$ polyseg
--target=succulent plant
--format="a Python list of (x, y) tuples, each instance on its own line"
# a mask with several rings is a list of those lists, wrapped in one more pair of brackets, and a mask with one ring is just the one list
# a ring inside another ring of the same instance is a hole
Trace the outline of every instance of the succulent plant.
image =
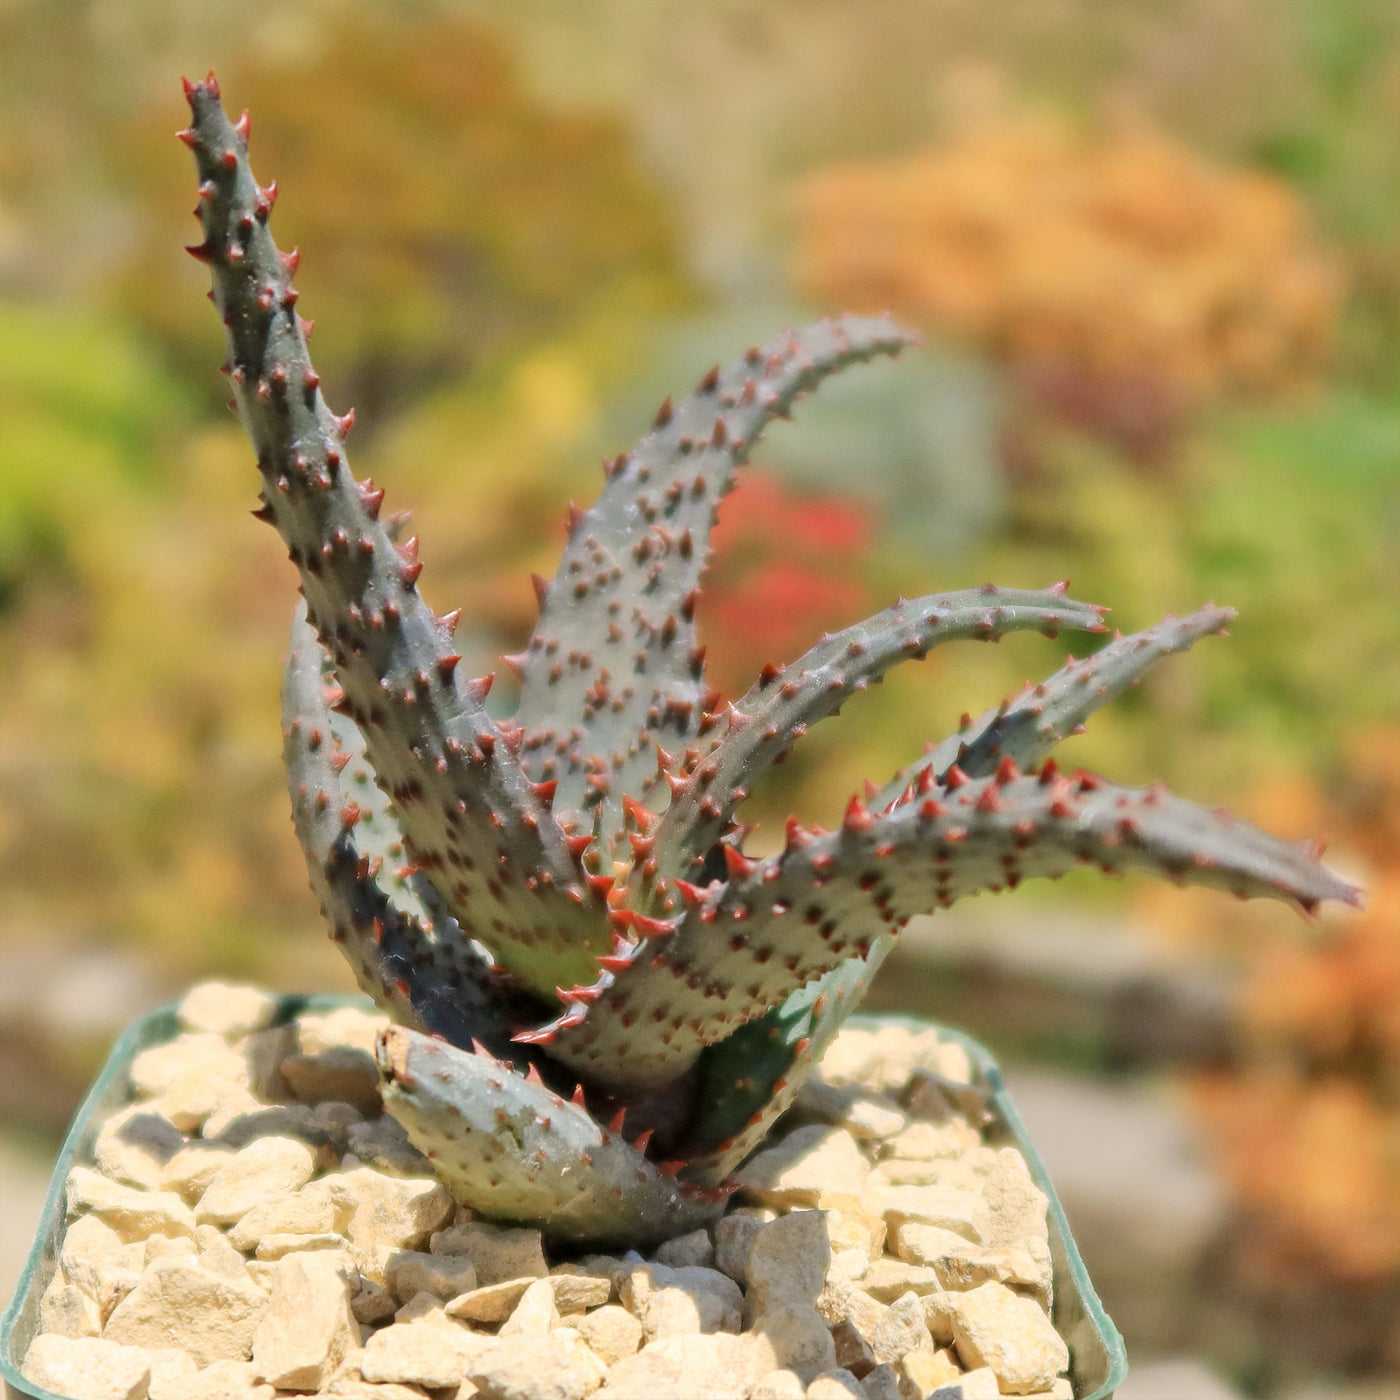
[(228, 121), (214, 78), (187, 86), (204, 239), (189, 251), (209, 265), (228, 344), (225, 368), (263, 480), (258, 516), (281, 531), (304, 594), (284, 677), (284, 731), (295, 823), (322, 908), (361, 985), (393, 1018), (378, 1051), (385, 1104), (455, 1194), (487, 1216), (537, 1224), (555, 1239), (641, 1243), (690, 1229), (723, 1209), (727, 1178), (785, 1109), (911, 916), (1084, 863), (1313, 905), (1358, 896), (1305, 850), (1165, 793), (1058, 770), (1048, 750), (1160, 658), (1224, 627), (1232, 613), (1214, 606), (1107, 644), (974, 720), (849, 807), (835, 831), (790, 822), (780, 851), (746, 855), (739, 804), (804, 731), (897, 664), (952, 638), (996, 639), (1015, 630), (1103, 632), (1102, 610), (1070, 599), (1061, 584), (1037, 591), (984, 587), (909, 600), (822, 640), (789, 665), (767, 665), (745, 695), (729, 703), (707, 690), (694, 610), (716, 508), (766, 424), (832, 372), (906, 347), (912, 338), (885, 318), (838, 318), (783, 335), (706, 374), (686, 399), (664, 403), (637, 449), (606, 463), (602, 494), (588, 511), (571, 507), (564, 556), (552, 581), (536, 580), (540, 618), (525, 652), (507, 660), (521, 678), (515, 716), (492, 719), (484, 704), (492, 677), (469, 678), (452, 641), (456, 615), (436, 616), (420, 596), (417, 539), (400, 540), (380, 509), (384, 492), (351, 476), (344, 446), (352, 416), (336, 417), (322, 398), (292, 284), (298, 254), (278, 252), (267, 226), (276, 187), (259, 188), (247, 163), (248, 115)]

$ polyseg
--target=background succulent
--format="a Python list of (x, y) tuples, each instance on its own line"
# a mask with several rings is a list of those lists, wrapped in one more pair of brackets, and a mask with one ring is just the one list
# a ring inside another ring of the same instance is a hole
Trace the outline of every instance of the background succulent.
[(225, 366), (264, 481), (258, 516), (277, 526), (301, 575), (304, 598), (285, 675), (285, 732), (295, 820), (321, 906), (363, 985), (400, 1023), (380, 1043), (385, 1102), (453, 1190), (485, 1214), (537, 1223), (560, 1239), (640, 1241), (686, 1230), (723, 1206), (723, 1181), (784, 1109), (911, 916), (1085, 862), (1314, 904), (1357, 895), (1304, 851), (1155, 789), (1128, 789), (1045, 761), (1051, 747), (1161, 656), (1222, 628), (1232, 614), (1214, 606), (1109, 644), (973, 721), (848, 808), (833, 832), (790, 823), (780, 852), (746, 856), (738, 805), (799, 736), (897, 663), (952, 638), (995, 639), (1015, 629), (1102, 631), (1101, 610), (1047, 590), (978, 589), (911, 600), (824, 639), (788, 666), (767, 665), (745, 695), (729, 704), (707, 689), (693, 615), (714, 512), (764, 426), (832, 371), (903, 348), (911, 338), (885, 318), (840, 318), (785, 335), (709, 372), (681, 403), (665, 402), (638, 448), (606, 464), (604, 488), (591, 510), (571, 509), (565, 554), (552, 581), (537, 580), (541, 617), (525, 652), (509, 660), (522, 679), (515, 716), (496, 720), (484, 708), (492, 677), (468, 678), (452, 640), (457, 615), (435, 616), (418, 593), (418, 544), (380, 516), (383, 491), (350, 476), (344, 444), (353, 416), (336, 417), (321, 397), (292, 283), (298, 254), (277, 252), (267, 225), (276, 187), (259, 188), (247, 164), (248, 116), (228, 122), (214, 80), (188, 85), (204, 238), (189, 251), (210, 265), (229, 347)]

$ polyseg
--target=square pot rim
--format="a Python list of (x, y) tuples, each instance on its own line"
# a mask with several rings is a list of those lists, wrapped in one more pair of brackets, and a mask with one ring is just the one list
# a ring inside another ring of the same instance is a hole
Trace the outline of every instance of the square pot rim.
[[(1050, 1246), (1054, 1275), (1053, 1323), (1069, 1345), (1077, 1400), (1110, 1400), (1129, 1369), (1123, 1339), (1098, 1298), (1047, 1170), (1007, 1090), (996, 1059), (988, 1049), (960, 1030), (914, 1016), (856, 1013), (844, 1024), (857, 1030), (899, 1025), (913, 1032), (931, 1029), (964, 1048), (988, 1091), (988, 1106), (994, 1116), (988, 1130), (1000, 1145), (1015, 1145), (1022, 1153), (1034, 1182), (1047, 1197)], [(65, 1223), (65, 1187), (72, 1167), (91, 1155), (100, 1121), (127, 1100), (130, 1065), (140, 1051), (178, 1035), (175, 1002), (152, 1009), (125, 1028), (74, 1116), (56, 1161), (34, 1236), (14, 1294), (0, 1315), (0, 1373), (8, 1396), (26, 1400), (72, 1400), (33, 1384), (20, 1373), (23, 1354), (37, 1329), (39, 1301), (52, 1276)], [(346, 1006), (373, 1008), (371, 1000), (359, 994), (279, 994), (272, 1025), (285, 1024), (306, 1011), (327, 1011)], [(1078, 1389), (1081, 1374), (1092, 1389)]]

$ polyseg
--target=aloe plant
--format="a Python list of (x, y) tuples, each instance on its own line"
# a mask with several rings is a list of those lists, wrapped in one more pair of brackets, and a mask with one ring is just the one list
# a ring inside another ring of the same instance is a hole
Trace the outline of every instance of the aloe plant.
[(285, 750), (297, 829), (322, 908), (359, 981), (394, 1020), (378, 1049), (385, 1104), (454, 1192), (484, 1215), (536, 1224), (558, 1239), (641, 1243), (692, 1228), (723, 1208), (726, 1179), (785, 1109), (911, 916), (1085, 863), (1314, 905), (1358, 896), (1305, 850), (1154, 788), (1136, 789), (1057, 769), (1048, 751), (1161, 657), (1222, 629), (1233, 614), (1213, 606), (1108, 644), (964, 726), (865, 798), (853, 797), (836, 831), (789, 823), (781, 851), (746, 855), (739, 804), (807, 729), (898, 663), (954, 638), (995, 639), (1017, 630), (1102, 632), (1102, 610), (1067, 598), (1064, 585), (1028, 591), (987, 587), (914, 599), (823, 639), (793, 663), (770, 666), (731, 704), (707, 689), (694, 612), (716, 509), (765, 426), (832, 372), (904, 349), (914, 338), (884, 318), (841, 317), (783, 335), (706, 374), (687, 398), (664, 403), (639, 446), (607, 464), (601, 494), (590, 510), (571, 508), (565, 553), (552, 581), (536, 580), (540, 619), (524, 653), (506, 660), (521, 676), (514, 718), (492, 719), (484, 705), (492, 676), (468, 677), (452, 640), (457, 615), (435, 616), (418, 593), (418, 546), (381, 517), (382, 490), (351, 476), (344, 443), (352, 420), (327, 408), (296, 307), (296, 252), (279, 254), (267, 226), (276, 186), (258, 187), (247, 162), (248, 117), (228, 121), (213, 76), (187, 87), (204, 238), (188, 250), (213, 270), (212, 298), (227, 330), (226, 370), (263, 479), (258, 517), (278, 528), (300, 573), (304, 603), (296, 619), (284, 685)]

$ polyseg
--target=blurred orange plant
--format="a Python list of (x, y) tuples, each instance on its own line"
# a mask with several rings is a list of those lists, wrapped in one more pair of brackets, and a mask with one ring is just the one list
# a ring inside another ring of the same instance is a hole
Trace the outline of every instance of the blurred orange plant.
[(1304, 945), (1278, 934), (1254, 947), (1240, 1006), (1244, 1044), (1238, 1069), (1202, 1077), (1192, 1093), (1241, 1210), (1247, 1255), (1266, 1271), (1300, 1267), (1360, 1286), (1400, 1279), (1400, 854), (1400, 727), (1369, 732), (1352, 746), (1340, 788), (1325, 802), (1315, 798), (1311, 824), (1337, 833), (1348, 849), (1366, 859), (1367, 909)]
[(1338, 263), (1310, 242), (1301, 200), (1279, 179), (1215, 164), (1142, 121), (1124, 119), (1095, 134), (995, 103), (922, 151), (896, 162), (839, 166), (815, 176), (801, 190), (797, 281), (816, 298), (872, 309), (888, 307), (986, 352), (1012, 371), (1023, 392), (1067, 421), (1117, 442), (1132, 455), (1151, 457), (1191, 411), (1223, 395), (1288, 391), (1310, 382), (1328, 355), (1343, 287)]

